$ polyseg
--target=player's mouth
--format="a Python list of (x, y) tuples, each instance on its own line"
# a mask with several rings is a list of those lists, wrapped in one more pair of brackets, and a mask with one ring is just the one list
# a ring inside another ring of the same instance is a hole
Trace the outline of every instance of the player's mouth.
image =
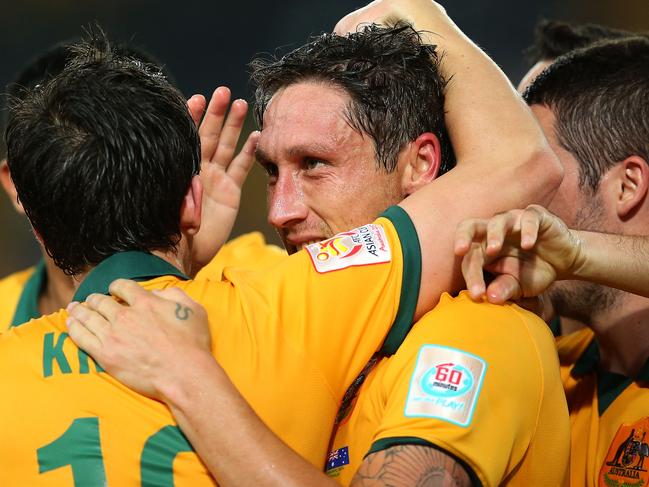
[(325, 239), (325, 237), (319, 236), (301, 236), (297, 237), (288, 237), (286, 240), (287, 244), (293, 247), (297, 250), (302, 250), (308, 245), (319, 242)]

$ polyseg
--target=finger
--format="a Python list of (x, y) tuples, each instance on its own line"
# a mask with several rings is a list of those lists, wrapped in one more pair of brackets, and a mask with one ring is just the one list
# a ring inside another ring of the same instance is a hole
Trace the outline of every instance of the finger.
[(492, 281), (487, 288), (486, 293), (488, 301), (495, 304), (501, 304), (507, 301), (520, 298), (522, 294), (520, 283), (515, 277), (509, 274), (501, 274)]
[(70, 315), (66, 321), (66, 325), (69, 336), (77, 346), (95, 358), (101, 353), (102, 347), (100, 339), (90, 331), (80, 322)]
[(147, 291), (134, 281), (126, 279), (117, 279), (110, 284), (109, 289), (110, 294), (115, 297), (132, 306), (138, 301), (151, 296), (151, 292)]
[(209, 103), (204, 117), (199, 129), (199, 133), (201, 144), (201, 161), (211, 161), (217, 149), (225, 115), (227, 111), (231, 96), (230, 91), (227, 87), (221, 86), (215, 90)]
[(481, 245), (473, 244), (471, 250), (466, 254), (462, 260), (462, 272), (467, 288), (472, 299), (477, 300), (481, 300), (483, 297), (486, 289), (483, 270), (484, 260), (484, 251)]
[(109, 321), (113, 322), (118, 312), (123, 306), (111, 297), (100, 294), (90, 294), (86, 300), (86, 305), (88, 308), (97, 312)]
[(542, 216), (537, 209), (530, 207), (524, 211), (521, 217), (521, 248), (527, 250), (531, 249), (536, 243)]
[(248, 105), (246, 101), (240, 99), (233, 102), (220, 135), (217, 148), (215, 153), (211, 160), (217, 163), (226, 170), (232, 160), (244, 123), (248, 109)]
[(201, 119), (205, 110), (206, 105), (206, 101), (204, 96), (200, 95), (194, 95), (189, 98), (187, 103), (190, 114), (195, 125), (199, 127)]
[(69, 311), (69, 317), (73, 318), (90, 333), (97, 337), (100, 342), (102, 342), (110, 325), (103, 316), (83, 305), (77, 305)]
[(234, 158), (227, 171), (228, 174), (238, 187), (242, 187), (250, 171), (254, 164), (256, 147), (260, 136), (260, 131), (253, 131), (249, 136), (239, 154)]
[(471, 243), (475, 240), (481, 240), (486, 234), (487, 225), (485, 220), (477, 219), (468, 219), (459, 223), (456, 229), (454, 240), (454, 253), (458, 256), (463, 256), (467, 254), (471, 248)]
[(502, 248), (507, 235), (517, 230), (518, 215), (511, 212), (506, 212), (495, 216), (490, 219), (487, 225), (487, 239), (486, 254), (489, 256), (493, 256), (498, 255)]

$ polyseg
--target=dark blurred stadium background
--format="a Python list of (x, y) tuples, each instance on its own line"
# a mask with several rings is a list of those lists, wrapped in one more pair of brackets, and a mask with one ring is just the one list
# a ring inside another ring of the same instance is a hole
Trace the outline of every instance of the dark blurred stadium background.
[[(184, 94), (204, 93), (207, 97), (219, 83), (231, 87), (235, 97), (250, 99), (251, 89), (247, 79), (247, 63), (257, 53), (282, 52), (305, 41), (310, 35), (330, 30), (340, 17), (367, 2), (335, 0), (309, 1), (272, 1), (126, 0), (0, 0), (0, 84), (2, 90), (27, 61), (54, 43), (79, 36), (83, 26), (97, 20), (113, 39), (131, 42), (146, 49), (163, 62), (173, 75)], [(513, 82), (517, 82), (527, 67), (521, 52), (532, 40), (533, 27), (540, 18), (554, 18), (580, 22), (594, 22), (634, 30), (649, 29), (649, 0), (450, 0), (443, 3), (456, 23), (497, 61)], [(4, 193), (0, 198), (0, 276), (31, 264), (38, 259), (38, 250), (26, 221), (15, 213)], [(265, 220), (265, 175), (256, 167), (245, 187), (242, 208), (233, 235), (257, 229), (262, 231), (270, 241), (278, 242)]]

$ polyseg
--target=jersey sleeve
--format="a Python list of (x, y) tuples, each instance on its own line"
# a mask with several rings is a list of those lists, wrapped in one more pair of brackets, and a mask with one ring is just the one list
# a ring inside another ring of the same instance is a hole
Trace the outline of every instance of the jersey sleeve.
[(474, 303), (465, 296), (440, 305), (420, 320), (394, 357), (381, 390), (381, 395), (386, 401), (385, 411), (368, 454), (403, 444), (426, 445), (442, 450), (460, 462), (474, 479), (474, 485), (499, 485), (511, 467), (523, 459), (533, 436), (538, 420), (543, 391), (543, 382), (539, 354), (520, 314), (510, 307)]
[(305, 362), (318, 370), (336, 398), (340, 398), (372, 355), (381, 348), (390, 353), (398, 348), (410, 328), (418, 297), (421, 272), (421, 256), (416, 232), (410, 219), (400, 207), (392, 207), (373, 223), (335, 236), (325, 241), (311, 245), (264, 273), (258, 273), (251, 284), (249, 273), (240, 285), (250, 285), (263, 294), (267, 313), (271, 316), (266, 322), (268, 327), (259, 339), (267, 344), (279, 336), (293, 347), (300, 350)]

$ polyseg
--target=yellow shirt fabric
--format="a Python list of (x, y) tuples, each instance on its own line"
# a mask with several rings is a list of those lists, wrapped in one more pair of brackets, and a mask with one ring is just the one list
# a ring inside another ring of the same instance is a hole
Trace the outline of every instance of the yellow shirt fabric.
[[(377, 348), (396, 349), (408, 331), (419, 293), (406, 292), (420, 277), (420, 256), (413, 225), (403, 211), (392, 209), (373, 226), (374, 240), (360, 239), (362, 249), (351, 260), (341, 260), (357, 248), (338, 236), (326, 242), (323, 252), (343, 252), (326, 262), (334, 266), (353, 265), (332, 271), (312, 262), (309, 252), (301, 251), (265, 273), (226, 271), (225, 281), (188, 281), (155, 256), (133, 252), (118, 254), (103, 262), (88, 275), (74, 297), (81, 300), (91, 292), (104, 292), (117, 276), (143, 279), (156, 274), (160, 276), (144, 284), (149, 290), (177, 286), (206, 307), (214, 339), (214, 355), (246, 399), (268, 426), (296, 451), (319, 468), (324, 464), (335, 415), (344, 392)], [(177, 429), (165, 406), (134, 393), (95, 368), (94, 364), (74, 346), (65, 333), (66, 312), (62, 311), (11, 329), (0, 337), (0, 382), (10, 393), (0, 402), (0, 485), (60, 486), (210, 485), (212, 481)], [(389, 249), (391, 257), (380, 263), (368, 264), (369, 254), (359, 260), (357, 256), (378, 246)]]
[(561, 365), (561, 372), (569, 407), (572, 433), (570, 476), (570, 485), (574, 487), (643, 487), (649, 485), (649, 367), (649, 360), (635, 378), (598, 370), (599, 360), (599, 347), (591, 329), (585, 329), (557, 339), (557, 344)]
[(263, 236), (260, 232), (253, 232), (239, 236), (226, 243), (219, 251), (209, 264), (199, 271), (196, 277), (197, 280), (208, 279), (221, 280), (225, 267), (234, 267), (256, 271), (266, 269), (278, 263), (287, 257), (286, 251), (274, 245), (267, 244)]
[(38, 265), (12, 274), (0, 280), (0, 333), (11, 327), (37, 317), (41, 315), (38, 309), (38, 299), (40, 290), (45, 274), (44, 262)]
[[(343, 485), (349, 485), (366, 455), (398, 445), (428, 445), (444, 451), (457, 459), (474, 478), (474, 485), (556, 486), (561, 484), (566, 476), (570, 439), (567, 407), (562, 388), (553, 338), (546, 324), (530, 313), (513, 305), (500, 306), (473, 302), (465, 291), (455, 298), (445, 294), (438, 305), (417, 322), (395, 355), (382, 359), (368, 376), (349, 415), (338, 426), (326, 470)], [(456, 371), (456, 381), (452, 380), (451, 371)]]

